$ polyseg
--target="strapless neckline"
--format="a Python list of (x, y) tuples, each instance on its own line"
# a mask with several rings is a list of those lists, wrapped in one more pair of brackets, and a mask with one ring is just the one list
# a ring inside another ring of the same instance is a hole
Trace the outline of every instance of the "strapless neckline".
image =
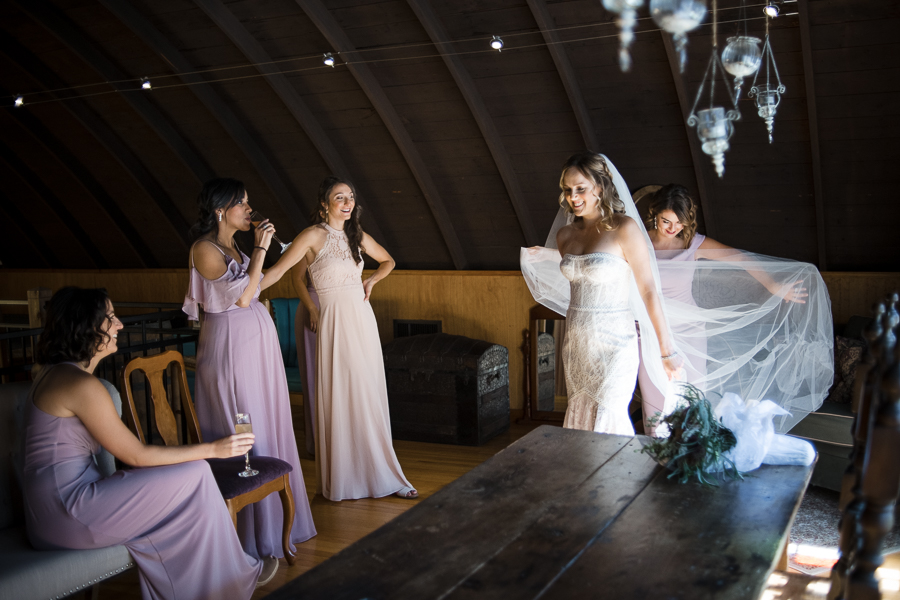
[(608, 252), (604, 252), (596, 252), (579, 255), (575, 254), (571, 254), (567, 253), (563, 258), (564, 259), (567, 257), (578, 258), (593, 257), (591, 256), (603, 255), (611, 257), (619, 260), (627, 264), (629, 263), (624, 258)]

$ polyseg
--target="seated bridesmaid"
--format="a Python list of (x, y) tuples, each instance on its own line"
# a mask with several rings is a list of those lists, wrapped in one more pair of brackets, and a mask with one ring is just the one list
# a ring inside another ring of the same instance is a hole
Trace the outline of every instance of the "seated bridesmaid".
[[(254, 434), (231, 435), (210, 443), (170, 447), (143, 445), (121, 420), (105, 387), (91, 374), (101, 360), (117, 351), (117, 334), (122, 328), (105, 290), (69, 287), (59, 290), (48, 303), (47, 322), (36, 349), (37, 369), (26, 414), (24, 484), (27, 529), (32, 545), (39, 549), (90, 549), (125, 544), (138, 567), (143, 598), (250, 598), (256, 586), (269, 581), (277, 568), (277, 559), (258, 560), (244, 553), (208, 464), (202, 459), (237, 457), (253, 446)], [(92, 459), (101, 446), (133, 469), (119, 471), (104, 479)]]

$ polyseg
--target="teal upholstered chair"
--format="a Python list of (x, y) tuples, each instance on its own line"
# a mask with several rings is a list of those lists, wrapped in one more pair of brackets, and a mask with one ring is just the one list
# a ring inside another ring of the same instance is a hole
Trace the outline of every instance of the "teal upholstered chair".
[(294, 327), (294, 319), (299, 302), (299, 298), (276, 298), (271, 300), (272, 312), (279, 340), (290, 392), (303, 394), (299, 365), (298, 367), (297, 350)]

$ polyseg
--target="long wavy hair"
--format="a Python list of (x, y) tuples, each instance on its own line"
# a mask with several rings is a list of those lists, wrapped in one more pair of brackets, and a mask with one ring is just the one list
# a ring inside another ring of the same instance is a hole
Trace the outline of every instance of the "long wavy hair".
[(218, 226), (217, 210), (227, 211), (245, 196), (246, 190), (243, 182), (232, 178), (217, 178), (208, 181), (204, 184), (198, 196), (199, 215), (197, 220), (191, 229), (192, 238), (196, 239), (206, 234), (217, 230)]
[(318, 193), (318, 206), (316, 210), (310, 217), (310, 221), (314, 224), (327, 222), (327, 215), (331, 193), (334, 187), (339, 184), (346, 184), (351, 190), (355, 201), (350, 219), (344, 223), (344, 230), (347, 236), (349, 248), (353, 257), (357, 263), (362, 262), (362, 250), (363, 230), (360, 223), (360, 218), (363, 210), (359, 202), (354, 184), (348, 179), (335, 176), (330, 176), (325, 178), (319, 188)]
[(654, 195), (648, 209), (649, 213), (646, 222), (647, 230), (656, 228), (658, 215), (667, 210), (674, 212), (683, 228), (676, 236), (683, 240), (684, 248), (689, 247), (696, 233), (697, 223), (696, 206), (688, 191), (684, 186), (677, 184), (668, 184), (657, 191)]
[[(562, 169), (559, 184), (561, 191), (559, 198), (559, 203), (567, 212), (572, 213), (571, 208), (565, 197), (564, 180), (569, 169), (575, 169), (601, 190), (598, 206), (601, 216), (600, 223), (606, 231), (614, 229), (614, 213), (624, 213), (625, 205), (619, 197), (615, 186), (612, 181), (612, 176), (604, 158), (600, 155), (590, 151), (585, 151), (573, 155), (567, 160)], [(576, 222), (582, 217), (575, 217)]]
[(42, 365), (49, 365), (64, 362), (88, 363), (96, 353), (100, 346), (109, 342), (111, 338), (103, 329), (109, 320), (107, 311), (109, 299), (106, 289), (86, 289), (70, 286), (59, 289), (51, 298), (47, 305), (46, 316), (46, 323), (35, 349), (35, 362)]

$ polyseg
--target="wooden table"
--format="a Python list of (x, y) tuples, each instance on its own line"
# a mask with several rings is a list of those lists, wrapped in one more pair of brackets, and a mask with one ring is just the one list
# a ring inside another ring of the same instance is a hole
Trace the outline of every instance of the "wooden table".
[(724, 483), (719, 487), (704, 487), (696, 483), (680, 484), (666, 478), (669, 473), (640, 451), (642, 439), (570, 430), (544, 425), (524, 437), (439, 492), (268, 597), (273, 600), (293, 598), (341, 600), (498, 598), (504, 600), (574, 598), (750, 599), (759, 597), (787, 539), (788, 531), (810, 477), (813, 467), (763, 466), (742, 481)]

